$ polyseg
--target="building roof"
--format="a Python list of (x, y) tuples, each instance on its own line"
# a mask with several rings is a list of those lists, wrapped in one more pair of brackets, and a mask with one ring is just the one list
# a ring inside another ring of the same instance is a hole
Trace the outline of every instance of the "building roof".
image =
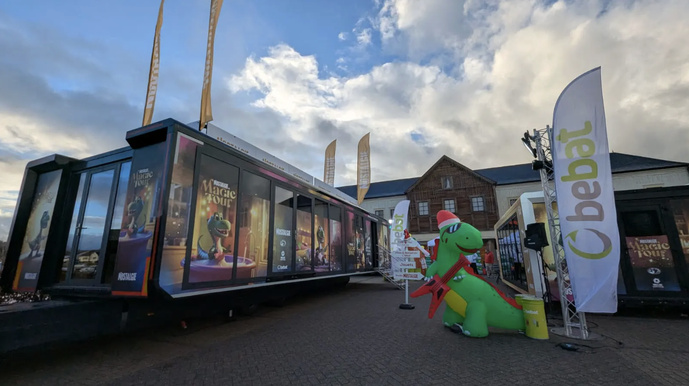
[[(365, 197), (368, 199), (402, 195), (404, 195), (407, 189), (418, 180), (418, 176), (413, 178), (409, 178), (371, 183), (370, 187)], [(355, 185), (338, 187), (337, 189), (350, 196), (356, 198), (357, 194), (357, 186)]]
[[(531, 163), (521, 164), (475, 170), (474, 172), (497, 183), (497, 185), (505, 185), (540, 181), (540, 172), (532, 170)], [(618, 173), (688, 166), (688, 163), (671, 161), (619, 153), (610, 153), (610, 157), (612, 173)], [(410, 178), (371, 183), (370, 188), (366, 195), (367, 199), (404, 195), (407, 189), (413, 185), (420, 177)], [(338, 187), (339, 190), (352, 197), (356, 198), (356, 185)]]
[[(659, 169), (673, 167), (689, 166), (687, 163), (677, 162), (632, 155), (621, 153), (610, 153), (610, 158), (612, 173), (618, 173), (649, 170)], [(507, 166), (476, 170), (477, 173), (497, 182), (498, 185), (504, 185), (540, 181), (540, 172), (532, 170), (531, 164), (520, 164)]]

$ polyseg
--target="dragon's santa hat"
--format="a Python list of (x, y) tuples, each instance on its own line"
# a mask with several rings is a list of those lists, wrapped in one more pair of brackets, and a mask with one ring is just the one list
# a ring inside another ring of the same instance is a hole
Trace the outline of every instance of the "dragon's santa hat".
[(459, 223), (461, 222), (459, 218), (455, 215), (452, 213), (446, 210), (442, 210), (438, 212), (437, 216), (438, 228), (439, 230), (449, 225)]

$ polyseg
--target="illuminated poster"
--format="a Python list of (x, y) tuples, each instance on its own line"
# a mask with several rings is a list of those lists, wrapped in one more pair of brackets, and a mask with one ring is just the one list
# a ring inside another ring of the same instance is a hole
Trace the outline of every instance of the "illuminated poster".
[(637, 291), (680, 291), (677, 275), (675, 270), (672, 252), (666, 235), (658, 235), (656, 236), (632, 237), (626, 237), (626, 244), (633, 269)]
[(689, 266), (689, 199), (683, 199), (671, 200), (671, 205), (681, 245), (685, 260)]
[(46, 244), (50, 224), (53, 217), (53, 212), (61, 175), (61, 169), (41, 174), (38, 179), (24, 238), (17, 268), (13, 289), (19, 291), (34, 291), (37, 284)]
[[(256, 267), (251, 277), (267, 277), (268, 258), (270, 211), (270, 180), (244, 170), (241, 179), (238, 224), (238, 253), (241, 259), (250, 265), (255, 262)], [(246, 271), (237, 277), (243, 279), (247, 278)]]
[(344, 257), (343, 252), (343, 234), (344, 230), (342, 224), (341, 217), (341, 209), (330, 205), (330, 210), (329, 214), (330, 220), (330, 244), (329, 242), (330, 250), (330, 271), (342, 271), (344, 266), (343, 261)]
[(330, 230), (328, 224), (328, 204), (322, 201), (316, 200), (314, 220), (315, 218), (315, 233), (314, 244), (315, 248), (314, 259), (315, 272), (325, 272), (330, 270), (330, 256), (328, 247), (330, 239)]
[[(207, 156), (203, 155), (200, 160), (196, 202), (194, 213), (194, 226), (191, 249), (191, 260), (187, 263), (188, 269), (188, 283), (194, 283), (224, 281), (231, 280), (236, 255), (234, 251), (237, 206), (238, 168)], [(256, 264), (243, 258), (237, 258), (237, 277), (249, 277)]]
[(168, 200), (168, 206), (163, 249), (159, 279), (159, 285), (170, 294), (180, 292), (182, 287), (184, 267), (184, 262), (188, 245), (187, 239), (192, 211), (191, 211), (195, 162), (197, 148), (201, 146), (197, 141), (185, 135), (179, 133), (173, 163), (170, 190)]
[(296, 271), (308, 271), (312, 270), (312, 257), (313, 253), (312, 244), (312, 220), (311, 212), (312, 198), (302, 195), (297, 195), (297, 211), (296, 248)]
[(164, 163), (166, 147), (166, 141), (158, 144), (135, 150), (132, 163), (124, 208), (112, 283), (112, 291), (113, 295), (145, 296), (147, 292), (147, 276), (152, 246), (152, 238), (157, 218), (160, 214), (160, 191), (163, 180), (162, 171)]
[(372, 257), (371, 222), (370, 220), (365, 220), (365, 239), (364, 244), (365, 266), (366, 269), (372, 269)]
[(293, 222), (293, 210), (294, 196), (293, 192), (276, 186), (275, 190), (273, 246), (272, 267), (272, 273), (290, 272), (292, 269), (294, 248), (292, 244), (293, 234), (292, 224)]
[(356, 231), (355, 220), (355, 216), (353, 212), (345, 211), (345, 230), (346, 240), (347, 260), (346, 271), (349, 272), (357, 270), (357, 254), (358, 250), (357, 247), (358, 235)]

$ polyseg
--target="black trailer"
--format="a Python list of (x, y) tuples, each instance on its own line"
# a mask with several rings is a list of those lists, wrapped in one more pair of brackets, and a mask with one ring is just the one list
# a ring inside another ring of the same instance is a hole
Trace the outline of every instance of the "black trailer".
[(387, 249), (389, 225), (386, 220), (369, 213), (335, 189), (291, 172), (268, 157), (258, 159), (240, 146), (218, 140), (171, 118), (128, 132), (125, 137), (130, 146), (81, 160), (55, 155), (30, 162), (26, 169), (9, 238), (7, 257), (0, 283), (4, 291), (41, 291), (57, 297), (113, 300), (124, 319), (134, 319), (133, 310), (138, 310), (137, 316), (175, 311), (183, 314), (201, 308), (227, 310), (271, 299), (280, 301), (297, 288), (347, 281), (351, 275), (373, 272), (379, 265), (379, 251)]

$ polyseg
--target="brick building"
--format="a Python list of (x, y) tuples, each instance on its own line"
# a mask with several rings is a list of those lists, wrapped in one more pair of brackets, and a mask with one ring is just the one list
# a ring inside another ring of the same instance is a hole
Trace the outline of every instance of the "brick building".
[(409, 232), (420, 240), (427, 240), (437, 236), (438, 231), (436, 215), (439, 210), (447, 210), (457, 215), (463, 221), (471, 224), (482, 232), (484, 238), (489, 239), (493, 234), (493, 226), (499, 218), (498, 207), (496, 201), (496, 182), (485, 177), (444, 155), (422, 176), (406, 190), (406, 196), (410, 201), (409, 220), (408, 224)]

